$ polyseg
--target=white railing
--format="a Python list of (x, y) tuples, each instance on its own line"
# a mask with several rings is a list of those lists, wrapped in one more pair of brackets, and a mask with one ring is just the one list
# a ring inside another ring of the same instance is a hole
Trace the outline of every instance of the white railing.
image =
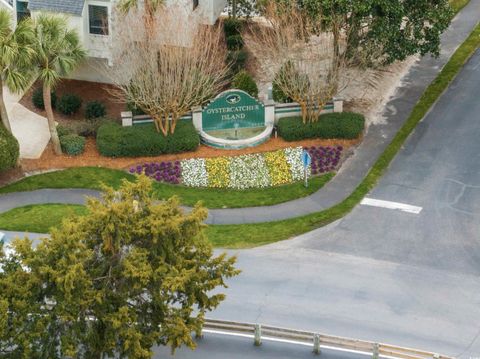
[[(404, 359), (452, 359), (454, 358), (436, 353), (386, 344), (322, 334), (312, 332), (295, 330), (275, 327), (257, 324), (241, 323), (207, 319), (203, 327), (203, 333), (210, 333), (224, 335), (228, 335), (249, 338), (253, 339), (256, 346), (261, 345), (262, 341), (271, 341), (310, 346), (315, 354), (320, 354), (322, 348), (326, 349), (350, 352), (368, 355), (375, 359), (381, 358)], [(201, 336), (202, 333), (196, 333)]]

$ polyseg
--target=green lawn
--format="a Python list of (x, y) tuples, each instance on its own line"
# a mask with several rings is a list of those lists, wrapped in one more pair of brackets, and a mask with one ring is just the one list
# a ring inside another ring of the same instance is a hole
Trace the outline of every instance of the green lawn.
[(34, 205), (16, 208), (0, 215), (0, 228), (4, 230), (41, 233), (48, 233), (50, 228), (55, 226), (61, 223), (62, 219), (74, 215), (82, 215), (86, 214), (86, 209), (84, 206), (76, 205), (48, 204), (44, 205)]
[(457, 13), (465, 7), (470, 1), (471, 0), (449, 0), (449, 2), (451, 6), (455, 13)]
[[(333, 172), (322, 176), (312, 178), (309, 182), (309, 187), (305, 188), (303, 182), (299, 182), (283, 186), (261, 189), (237, 190), (192, 188), (155, 182), (154, 189), (156, 198), (165, 199), (176, 195), (180, 197), (182, 204), (189, 206), (195, 205), (199, 200), (208, 208), (235, 208), (274, 205), (310, 195), (323, 187), (334, 176)], [(82, 167), (47, 173), (28, 177), (17, 182), (0, 189), (0, 194), (13, 192), (28, 191), (44, 188), (72, 188), (101, 189), (101, 183), (117, 188), (123, 179), (133, 181), (136, 177), (123, 171), (94, 167)]]

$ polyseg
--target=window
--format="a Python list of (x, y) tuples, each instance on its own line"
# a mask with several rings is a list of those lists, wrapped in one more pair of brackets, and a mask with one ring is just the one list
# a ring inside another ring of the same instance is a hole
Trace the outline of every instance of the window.
[(88, 9), (89, 15), (89, 34), (105, 35), (109, 35), (108, 14), (108, 7), (105, 6), (89, 5)]
[(30, 12), (28, 9), (28, 3), (24, 1), (19, 1), (17, 0), (17, 21), (20, 21), (26, 18), (29, 18), (30, 16)]
[(194, 10), (198, 7), (199, 3), (199, 0), (193, 0), (193, 10)]

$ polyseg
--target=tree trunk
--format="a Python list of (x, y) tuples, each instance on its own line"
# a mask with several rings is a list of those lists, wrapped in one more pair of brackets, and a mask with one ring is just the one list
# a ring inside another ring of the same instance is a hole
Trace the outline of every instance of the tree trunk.
[(8, 116), (4, 100), (3, 85), (3, 84), (0, 80), (0, 115), (4, 126), (11, 134), (12, 132)]
[(232, 15), (233, 19), (236, 19), (237, 15), (237, 0), (232, 0)]
[(178, 116), (175, 114), (172, 115), (172, 116), (170, 132), (173, 135), (174, 134), (178, 120)]
[(54, 150), (57, 155), (61, 155), (62, 151), (56, 127), (54, 115), (51, 104), (51, 87), (45, 84), (43, 86), (43, 96), (44, 104), (47, 115), (48, 124), (52, 143), (54, 147)]

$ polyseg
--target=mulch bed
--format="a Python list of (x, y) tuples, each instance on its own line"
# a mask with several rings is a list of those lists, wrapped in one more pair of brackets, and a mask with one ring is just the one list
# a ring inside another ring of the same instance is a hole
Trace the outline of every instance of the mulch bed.
[[(94, 139), (90, 137), (87, 141), (85, 151), (82, 155), (74, 157), (65, 155), (59, 156), (55, 155), (51, 144), (47, 147), (40, 159), (32, 160), (25, 159), (21, 161), (22, 168), (9, 173), (2, 174), (0, 178), (0, 186), (24, 176), (23, 171), (30, 172), (88, 166), (94, 166), (116, 169), (127, 169), (131, 166), (146, 162), (167, 161), (191, 158), (206, 158), (224, 156), (231, 156), (244, 154), (265, 152), (288, 147), (307, 146), (329, 146), (342, 145), (346, 150), (358, 144), (361, 140), (307, 140), (295, 142), (287, 142), (279, 138), (273, 138), (258, 147), (239, 150), (226, 150), (216, 149), (201, 145), (196, 151), (185, 153), (152, 157), (124, 158), (110, 158), (101, 156), (97, 150)], [(119, 119), (121, 111), (125, 111), (126, 106), (113, 100), (108, 90), (112, 85), (83, 81), (63, 79), (55, 89), (58, 98), (67, 93), (77, 94), (83, 99), (82, 107), (78, 113), (72, 116), (66, 116), (55, 111), (55, 120), (62, 124), (68, 124), (84, 119), (84, 109), (87, 102), (95, 100), (102, 102), (106, 107), (108, 118)], [(19, 103), (39, 115), (46, 116), (45, 112), (34, 107), (31, 98), (33, 92), (40, 84), (36, 83), (24, 96)]]
[(339, 145), (343, 146), (346, 150), (359, 143), (362, 139), (350, 140), (307, 140), (295, 142), (287, 142), (279, 138), (273, 138), (267, 142), (257, 147), (240, 150), (228, 150), (216, 149), (201, 145), (196, 151), (177, 154), (163, 155), (155, 157), (119, 158), (110, 158), (101, 156), (97, 150), (94, 139), (88, 138), (86, 145), (85, 152), (81, 155), (74, 157), (65, 155), (59, 156), (55, 155), (50, 144), (46, 149), (40, 159), (32, 160), (22, 159), (22, 167), (25, 172), (41, 171), (53, 169), (61, 169), (74, 167), (93, 166), (103, 167), (115, 169), (127, 169), (131, 166), (146, 162), (168, 161), (192, 158), (207, 158), (223, 156), (232, 156), (244, 154), (265, 152), (284, 148), (301, 146), (305, 147), (310, 146), (330, 146)]
[(0, 187), (4, 186), (8, 184), (19, 180), (25, 176), (25, 174), (23, 168), (19, 167), (7, 171), (1, 172), (0, 173)]
[[(63, 79), (55, 89), (58, 100), (63, 94), (74, 94), (78, 96), (82, 99), (82, 107), (77, 113), (71, 116), (64, 115), (57, 111), (55, 111), (55, 120), (62, 124), (66, 124), (85, 119), (85, 107), (88, 102), (96, 100), (102, 102), (106, 108), (106, 117), (117, 120), (120, 119), (120, 113), (126, 110), (126, 106), (127, 105), (115, 102), (108, 90), (113, 88), (113, 86), (107, 84), (84, 81)], [(19, 103), (31, 111), (40, 115), (46, 117), (46, 112), (35, 107), (32, 102), (32, 94), (41, 84), (37, 81), (25, 94)]]

